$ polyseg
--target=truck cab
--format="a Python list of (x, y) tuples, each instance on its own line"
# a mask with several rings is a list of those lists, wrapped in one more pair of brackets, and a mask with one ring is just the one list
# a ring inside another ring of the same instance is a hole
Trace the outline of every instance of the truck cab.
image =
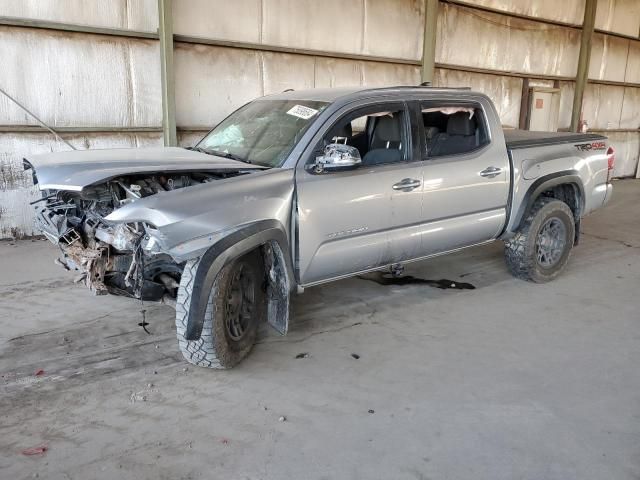
[[(509, 198), (511, 171), (505, 142), (495, 109), (487, 97), (466, 91), (429, 89), (426, 94), (399, 88), (400, 92), (361, 97), (336, 109), (312, 138), (296, 165), (296, 208), (299, 249), (299, 266), (300, 284), (307, 286), (392, 264), (415, 260), (492, 240), (499, 236), (505, 225)], [(355, 149), (361, 161), (355, 168), (317, 171), (315, 165), (325, 148), (333, 143), (342, 143)]]

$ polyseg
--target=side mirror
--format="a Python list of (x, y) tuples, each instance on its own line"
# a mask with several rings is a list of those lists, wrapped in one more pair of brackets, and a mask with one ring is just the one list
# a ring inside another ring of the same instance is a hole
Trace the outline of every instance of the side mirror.
[(313, 168), (314, 172), (318, 173), (341, 170), (347, 170), (357, 168), (362, 162), (360, 154), (357, 148), (345, 144), (333, 143), (325, 147), (323, 155), (316, 158)]

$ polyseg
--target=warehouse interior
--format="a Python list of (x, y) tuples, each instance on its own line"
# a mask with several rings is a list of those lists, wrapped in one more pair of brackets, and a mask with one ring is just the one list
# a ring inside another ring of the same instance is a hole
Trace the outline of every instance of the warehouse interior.
[[(635, 368), (640, 359), (638, 313), (632, 302), (640, 277), (640, 0), (621, 0), (175, 0), (0, 0), (0, 430), (0, 468), (11, 478), (106, 478), (387, 479), (469, 478), (480, 479), (637, 479), (640, 475), (640, 381)], [(358, 277), (312, 288), (292, 299), (290, 333), (284, 338), (265, 326), (251, 356), (230, 372), (201, 369), (185, 363), (175, 343), (174, 311), (165, 306), (116, 297), (95, 297), (74, 283), (74, 275), (53, 264), (57, 248), (42, 239), (34, 225), (33, 202), (42, 196), (22, 158), (41, 153), (92, 149), (192, 146), (225, 117), (252, 99), (293, 89), (423, 84), (438, 87), (469, 87), (494, 101), (503, 129), (601, 133), (615, 149), (614, 196), (608, 206), (583, 219), (582, 236), (565, 274), (550, 284), (536, 285), (514, 279), (505, 270), (502, 243), (485, 245), (408, 266), (406, 273), (416, 278), (470, 283), (472, 289), (442, 289), (423, 284), (386, 286)]]
[[(491, 96), (505, 128), (527, 128), (543, 112), (545, 129), (565, 131), (580, 128), (608, 135), (616, 149), (616, 178), (637, 177), (640, 152), (640, 3), (634, 0), (569, 0), (559, 5), (551, 0), (482, 1), (360, 0), (315, 2), (294, 0), (173, 0), (169, 16), (159, 16), (157, 0), (113, 0), (89, 3), (80, 0), (1, 0), (0, 5), (0, 40), (4, 67), (0, 73), (0, 88), (77, 148), (140, 147), (167, 144), (192, 145), (224, 117), (253, 98), (290, 89), (353, 86), (417, 85), (428, 80), (435, 86), (470, 87)], [(70, 149), (6, 96), (0, 93), (0, 239), (34, 235), (31, 202), (38, 195), (21, 166), (24, 155)], [(583, 92), (575, 109), (576, 83)], [(161, 69), (161, 58), (169, 59), (169, 68)], [(578, 69), (581, 52), (587, 61)], [(588, 35), (583, 43), (585, 19)]]

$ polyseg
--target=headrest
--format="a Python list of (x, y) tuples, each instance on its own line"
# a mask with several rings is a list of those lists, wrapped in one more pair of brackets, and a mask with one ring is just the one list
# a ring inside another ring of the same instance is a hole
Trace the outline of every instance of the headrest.
[(438, 127), (425, 127), (425, 131), (426, 139), (429, 140), (433, 139), (440, 131)]
[(353, 134), (351, 121), (338, 129), (335, 136), (345, 138), (343, 137), (351, 138)]
[(375, 136), (381, 140), (386, 141), (399, 142), (401, 139), (400, 125), (400, 121), (399, 117), (393, 117), (386, 115), (378, 119), (375, 131)]
[(452, 135), (460, 135), (467, 136), (474, 135), (476, 130), (476, 122), (475, 118), (469, 118), (469, 113), (465, 112), (456, 112), (458, 113), (451, 114), (448, 120), (447, 127), (447, 134)]

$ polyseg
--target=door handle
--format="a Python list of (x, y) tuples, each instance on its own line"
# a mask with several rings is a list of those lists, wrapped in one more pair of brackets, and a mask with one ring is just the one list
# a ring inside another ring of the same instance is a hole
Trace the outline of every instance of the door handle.
[(503, 172), (503, 169), (498, 167), (490, 166), (480, 172), (479, 173), (480, 176), (487, 178), (491, 178), (495, 177)]
[(412, 190), (420, 186), (423, 183), (419, 180), (410, 178), (406, 178), (392, 186), (393, 189), (399, 191), (403, 191), (407, 192)]

